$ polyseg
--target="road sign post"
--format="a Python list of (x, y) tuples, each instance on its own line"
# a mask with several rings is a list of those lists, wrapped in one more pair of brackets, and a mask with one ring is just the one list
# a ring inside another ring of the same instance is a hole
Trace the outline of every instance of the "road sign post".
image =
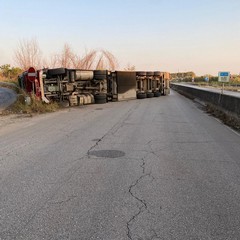
[(35, 93), (34, 88), (35, 81), (36, 77), (36, 72), (34, 68), (32, 67), (30, 67), (27, 72), (27, 78), (32, 84), (32, 92)]
[(222, 87), (221, 94), (223, 94), (224, 88), (224, 83), (225, 83), (229, 82), (230, 78), (230, 72), (219, 72), (218, 75), (218, 81), (221, 82), (222, 82)]
[(205, 80), (207, 83), (208, 86), (209, 84), (209, 76), (207, 76), (209, 75), (205, 76)]
[(30, 82), (34, 82), (36, 78), (36, 72), (34, 68), (32, 67), (30, 67), (27, 72), (27, 77)]

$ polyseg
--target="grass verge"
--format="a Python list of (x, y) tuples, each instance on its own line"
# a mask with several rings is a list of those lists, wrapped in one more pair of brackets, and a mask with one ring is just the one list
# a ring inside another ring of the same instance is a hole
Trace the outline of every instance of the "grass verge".
[(207, 113), (219, 119), (225, 124), (229, 126), (238, 131), (240, 131), (240, 117), (226, 112), (225, 111), (220, 109), (213, 105), (209, 104), (207, 104), (206, 109), (205, 109)]
[(13, 90), (14, 91), (18, 94), (19, 94), (23, 91), (19, 88), (18, 84), (17, 84), (13, 82), (9, 83), (11, 82), (0, 82), (0, 87), (8, 88)]
[[(17, 101), (6, 109), (2, 111), (2, 115), (17, 114), (30, 114), (28, 115), (44, 113), (53, 112), (57, 111), (59, 108), (59, 104), (55, 102), (50, 103), (48, 104), (43, 102), (35, 97), (34, 95), (28, 96), (24, 91), (20, 90), (20, 94), (18, 94), (18, 96)], [(29, 102), (26, 101), (27, 97), (29, 97), (29, 101)]]

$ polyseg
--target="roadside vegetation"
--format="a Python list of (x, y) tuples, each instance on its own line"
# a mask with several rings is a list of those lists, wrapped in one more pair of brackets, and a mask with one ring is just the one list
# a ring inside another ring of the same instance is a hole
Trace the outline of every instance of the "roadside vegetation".
[[(240, 82), (229, 81), (231, 82), (227, 83), (224, 83), (224, 90), (239, 92), (240, 92)], [(221, 89), (222, 87), (222, 83), (218, 82), (208, 82), (210, 83), (202, 82), (198, 82), (194, 83), (190, 83), (197, 86), (210, 87)]]
[[(79, 54), (74, 51), (68, 43), (65, 43), (62, 49), (59, 53), (52, 53), (48, 56), (43, 56), (42, 51), (36, 39), (32, 39), (28, 40), (20, 40), (14, 54), (14, 60), (18, 67), (13, 67), (9, 64), (0, 65), (0, 87), (5, 87), (14, 90), (18, 96), (16, 102), (5, 110), (2, 114), (9, 114), (13, 113), (22, 114), (28, 114), (52, 112), (62, 107), (58, 103), (54, 102), (47, 104), (36, 98), (32, 95), (30, 96), (19, 87), (18, 80), (18, 76), (28, 69), (30, 67), (34, 67), (35, 69), (64, 67), (65, 68), (73, 68), (91, 70), (99, 70), (104, 69), (115, 70), (118, 66), (118, 62), (115, 56), (110, 51), (103, 49), (99, 49), (85, 50), (84, 54)], [(130, 66), (132, 70), (134, 66)]]
[(31, 116), (33, 114), (42, 113), (53, 112), (59, 109), (59, 104), (55, 102), (53, 102), (49, 104), (47, 104), (36, 98), (35, 95), (31, 95), (27, 94), (24, 90), (19, 87), (18, 80), (18, 75), (22, 73), (22, 69), (20, 68), (11, 67), (9, 64), (4, 65), (0, 66), (0, 87), (8, 88), (13, 90), (17, 93), (17, 98), (16, 102), (3, 111), (2, 110), (2, 115), (17, 114), (27, 114)]
[(14, 57), (16, 62), (19, 67), (25, 71), (30, 67), (33, 67), (37, 69), (48, 68), (59, 68), (57, 67), (72, 68), (97, 70), (106, 69), (113, 70), (118, 67), (118, 62), (116, 58), (110, 51), (103, 49), (97, 49), (87, 50), (82, 54), (76, 52), (72, 48), (69, 43), (65, 43), (62, 49), (59, 53), (52, 53), (47, 56), (43, 56), (42, 51), (37, 40), (35, 39), (28, 40), (24, 40), (20, 41), (15, 51)]
[(45, 103), (38, 99), (33, 95), (30, 96), (28, 95), (23, 91), (18, 95), (16, 102), (10, 106), (2, 112), (2, 115), (17, 114), (22, 114), (26, 115), (31, 116), (35, 114), (46, 113), (53, 112), (57, 111), (60, 107), (60, 105), (56, 102), (52, 102), (48, 104)]
[(10, 64), (7, 64), (0, 66), (0, 87), (2, 87), (9, 88), (13, 90), (18, 94), (19, 94), (21, 90), (20, 89), (18, 83), (18, 76), (22, 71), (22, 69), (18, 67), (11, 67), (11, 65)]
[[(194, 72), (189, 72), (185, 73), (175, 73), (171, 74), (172, 82), (182, 82), (187, 83), (198, 86), (207, 87), (212, 87), (220, 89), (222, 88), (222, 83), (220, 82), (218, 82), (218, 76), (212, 76), (208, 74), (204, 76), (196, 76)], [(234, 91), (240, 91), (240, 75), (231, 75), (231, 78), (229, 82), (228, 83), (224, 83), (224, 88), (225, 90)], [(206, 76), (208, 79), (208, 81), (206, 81)]]
[(205, 108), (205, 111), (209, 114), (219, 119), (225, 124), (229, 126), (238, 131), (240, 131), (240, 117), (232, 114), (230, 114), (219, 108), (213, 105), (209, 104), (207, 104)]
[(17, 82), (18, 75), (20, 75), (21, 74), (23, 70), (21, 68), (17, 67), (13, 67), (9, 64), (4, 64), (6, 65), (1, 65), (0, 68), (0, 83), (3, 82), (11, 83), (16, 84)]
[[(171, 74), (172, 80), (172, 82), (179, 82), (188, 83), (192, 85), (200, 86), (205, 87), (212, 87), (220, 89), (222, 88), (222, 83), (218, 81), (218, 77), (216, 76), (207, 75), (203, 76), (196, 76), (195, 73), (191, 72), (186, 72), (188, 73), (175, 73)], [(226, 111), (217, 106), (207, 103), (203, 108), (207, 113), (219, 119), (225, 124), (229, 126), (238, 131), (240, 131), (240, 116), (237, 115)], [(236, 91), (240, 91), (240, 75), (232, 75), (229, 83), (224, 83), (224, 88), (225, 90)], [(193, 100), (196, 98), (190, 94), (187, 93), (179, 90), (178, 92), (188, 98)], [(208, 77), (208, 81), (205, 81), (206, 77)], [(194, 77), (194, 82), (193, 80)]]

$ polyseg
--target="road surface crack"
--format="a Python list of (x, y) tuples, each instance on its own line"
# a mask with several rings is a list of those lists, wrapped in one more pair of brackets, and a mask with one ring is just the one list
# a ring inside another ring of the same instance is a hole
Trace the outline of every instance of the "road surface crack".
[(142, 164), (140, 166), (142, 169), (142, 173), (145, 174), (145, 165), (146, 163), (144, 158), (142, 158)]
[(142, 163), (140, 166), (142, 169), (142, 174), (135, 182), (131, 184), (128, 190), (132, 197), (139, 202), (141, 206), (139, 208), (138, 212), (134, 215), (131, 218), (127, 223), (127, 234), (128, 238), (132, 240), (133, 238), (132, 236), (133, 234), (131, 230), (131, 227), (133, 223), (138, 217), (138, 216), (142, 214), (143, 212), (148, 211), (148, 207), (147, 203), (144, 199), (139, 197), (134, 191), (134, 189), (144, 178), (148, 177), (152, 178), (153, 181), (154, 179), (154, 178), (151, 174), (151, 172), (146, 174), (145, 173), (145, 169), (146, 165), (145, 158), (142, 158)]
[(154, 229), (151, 229), (151, 230), (153, 233), (153, 235), (152, 235), (150, 240), (155, 240), (160, 239), (160, 238), (157, 233)]
[(77, 196), (73, 195), (71, 197), (70, 195), (67, 199), (60, 201), (51, 202), (48, 204), (57, 205), (64, 204), (70, 201), (75, 198), (77, 198)]
[(108, 135), (110, 134), (114, 136), (115, 133), (124, 126), (125, 121), (131, 116), (133, 111), (131, 110), (136, 109), (136, 106), (133, 107), (131, 107), (124, 116), (122, 121), (122, 119), (121, 119), (108, 130), (101, 138), (97, 140), (95, 144), (92, 147), (91, 146), (87, 152), (87, 156), (89, 156), (91, 151), (96, 147), (97, 147), (102, 140)]
[(98, 147), (98, 145), (104, 138), (108, 133), (108, 131), (106, 134), (101, 137), (101, 138), (97, 140), (95, 144), (90, 148), (89, 149), (87, 152), (87, 156), (89, 156), (92, 149), (93, 150), (97, 145)]
[[(133, 188), (137, 186), (137, 184), (145, 177), (149, 175), (147, 174), (140, 176), (134, 183), (130, 185), (129, 190), (129, 192), (133, 198), (134, 198), (139, 202), (141, 203), (141, 207), (140, 205), (139, 210), (127, 223), (127, 235), (129, 239), (133, 239), (132, 236), (131, 229), (131, 225), (134, 220), (142, 213), (147, 209), (147, 204), (144, 199), (139, 198), (133, 191)], [(143, 166), (143, 171), (145, 171), (144, 168)]]

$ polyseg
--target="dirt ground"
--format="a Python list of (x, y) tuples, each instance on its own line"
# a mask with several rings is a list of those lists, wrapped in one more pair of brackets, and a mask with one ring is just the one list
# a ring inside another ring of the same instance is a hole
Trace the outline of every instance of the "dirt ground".
[(11, 125), (24, 122), (28, 119), (30, 120), (32, 117), (30, 115), (26, 114), (25, 115), (23, 114), (12, 114), (8, 115), (0, 115), (0, 130), (4, 129), (2, 128), (12, 127), (9, 125)]

